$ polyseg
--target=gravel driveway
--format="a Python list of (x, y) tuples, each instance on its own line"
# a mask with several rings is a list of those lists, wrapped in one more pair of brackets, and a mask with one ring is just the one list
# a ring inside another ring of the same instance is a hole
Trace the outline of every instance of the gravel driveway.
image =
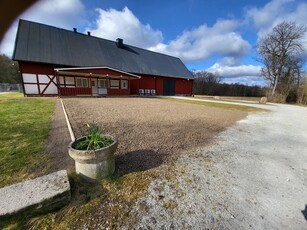
[[(120, 229), (307, 229), (307, 141), (307, 108), (288, 105), (251, 105), (270, 110), (269, 112), (253, 113), (244, 118), (245, 114), (237, 111), (224, 110), (203, 106), (147, 99), (120, 99), (114, 98), (109, 100), (99, 99), (65, 99), (72, 125), (78, 136), (84, 134), (84, 123), (91, 121), (97, 121), (107, 128), (107, 132), (113, 132), (121, 141), (117, 159), (119, 171), (127, 173), (153, 169), (161, 173), (151, 181), (147, 191), (129, 207), (129, 218), (134, 221), (120, 222)], [(96, 217), (84, 221), (82, 226), (92, 227), (106, 222)], [(138, 142), (131, 142), (131, 138), (139, 138)], [(244, 119), (234, 124), (239, 118)], [(103, 202), (100, 207), (107, 206)], [(163, 113), (156, 113), (157, 109)], [(167, 167), (160, 167), (161, 163)], [(224, 128), (233, 124), (230, 128)]]
[(306, 212), (302, 212), (307, 206), (307, 108), (303, 107), (287, 105), (263, 106), (257, 106), (272, 110), (269, 112), (252, 114), (232, 127), (218, 135), (214, 144), (182, 156), (177, 160), (175, 165), (176, 171), (174, 179), (158, 179), (152, 182), (146, 195), (139, 200), (134, 212), (138, 217), (138, 228), (183, 229), (189, 228), (198, 229), (307, 229)]
[(246, 116), (247, 112), (226, 110), (228, 114), (225, 114), (225, 110), (217, 108), (174, 102), (160, 99), (138, 98), (66, 98), (64, 101), (70, 121), (76, 137), (80, 137), (86, 133), (86, 123), (96, 123), (101, 127), (103, 127), (105, 132), (115, 136), (119, 141), (119, 145), (116, 155), (117, 168), (120, 173), (127, 173), (147, 170), (158, 166), (164, 163), (169, 163), (174, 161), (180, 154), (182, 150), (208, 145), (215, 135)]

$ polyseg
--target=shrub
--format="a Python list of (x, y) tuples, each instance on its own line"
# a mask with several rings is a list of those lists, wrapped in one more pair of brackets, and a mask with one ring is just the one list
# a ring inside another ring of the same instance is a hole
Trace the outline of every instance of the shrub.
[(78, 140), (74, 143), (73, 148), (80, 150), (96, 150), (105, 147), (110, 146), (114, 141), (108, 136), (103, 135), (102, 131), (100, 130), (98, 126), (94, 124), (92, 125), (87, 124), (88, 132), (88, 133), (85, 137), (85, 138)]

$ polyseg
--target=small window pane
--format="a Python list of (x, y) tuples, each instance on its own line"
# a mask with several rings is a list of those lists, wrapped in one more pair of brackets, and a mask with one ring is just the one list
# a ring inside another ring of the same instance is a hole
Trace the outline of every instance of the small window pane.
[(128, 89), (128, 80), (122, 80), (121, 83), (121, 88), (124, 89)]
[(87, 80), (86, 79), (82, 79), (82, 85), (83, 87), (87, 87)]
[(77, 87), (81, 87), (81, 79), (76, 79), (76, 85)]
[(79, 87), (88, 87), (88, 80), (83, 78), (77, 78), (76, 81), (76, 86)]
[(106, 88), (106, 81), (104, 80), (99, 80), (99, 85), (100, 83), (99, 87), (102, 88)]
[(119, 80), (110, 80), (110, 88), (115, 89), (119, 89)]

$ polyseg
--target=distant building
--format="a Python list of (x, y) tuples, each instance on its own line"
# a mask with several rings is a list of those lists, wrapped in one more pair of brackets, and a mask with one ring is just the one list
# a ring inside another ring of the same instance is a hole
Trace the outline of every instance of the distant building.
[(192, 95), (193, 76), (179, 58), (135, 47), (125, 44), (123, 40), (119, 39), (112, 41), (92, 36), (89, 32), (86, 34), (79, 33), (76, 29), (70, 31), (38, 23), (22, 20), (20, 20), (17, 34), (13, 59), (18, 61), (21, 73), (24, 90), (24, 94), (28, 96), (71, 96), (86, 95), (90, 96), (109, 95), (128, 95), (135, 94), (158, 95)]

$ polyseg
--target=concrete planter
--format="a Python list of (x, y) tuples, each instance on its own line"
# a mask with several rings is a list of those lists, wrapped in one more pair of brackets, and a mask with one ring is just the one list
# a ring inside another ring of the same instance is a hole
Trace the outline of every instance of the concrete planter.
[(87, 137), (82, 137), (74, 141), (69, 144), (68, 149), (69, 154), (75, 161), (76, 173), (83, 178), (91, 182), (95, 182), (113, 174), (115, 170), (115, 161), (114, 154), (116, 150), (118, 145), (118, 141), (113, 137), (108, 135), (104, 135), (109, 137), (115, 141), (109, 146), (95, 150), (79, 150), (72, 148), (73, 144), (77, 141), (83, 140)]

